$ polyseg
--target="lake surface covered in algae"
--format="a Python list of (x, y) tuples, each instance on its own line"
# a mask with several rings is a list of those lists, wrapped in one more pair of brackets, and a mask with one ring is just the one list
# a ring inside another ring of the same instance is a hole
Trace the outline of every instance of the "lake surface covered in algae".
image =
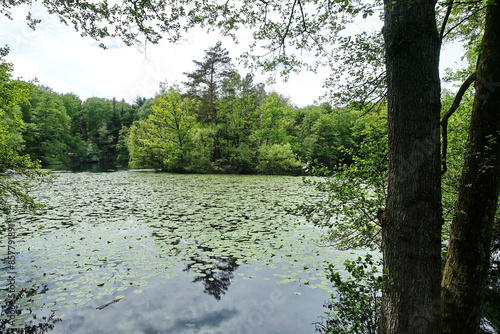
[[(281, 176), (192, 175), (167, 174), (131, 170), (112, 173), (55, 173), (55, 180), (36, 189), (33, 194), (45, 207), (37, 213), (13, 213), (2, 222), (4, 242), (8, 224), (14, 227), (16, 234), (15, 293), (18, 316), (14, 324), (26, 330), (35, 329), (43, 333), (314, 333), (314, 324), (325, 311), (322, 306), (331, 291), (331, 285), (324, 275), (325, 261), (339, 267), (350, 254), (333, 250), (320, 244), (321, 231), (311, 226), (292, 212), (296, 205), (317, 200), (323, 195), (297, 177)], [(8, 270), (4, 260), (2, 282), (7, 282)], [(8, 286), (3, 283), (0, 299), (5, 300)], [(8, 310), (4, 305), (2, 323), (4, 329)], [(3, 241), (0, 256), (6, 258), (7, 248)]]

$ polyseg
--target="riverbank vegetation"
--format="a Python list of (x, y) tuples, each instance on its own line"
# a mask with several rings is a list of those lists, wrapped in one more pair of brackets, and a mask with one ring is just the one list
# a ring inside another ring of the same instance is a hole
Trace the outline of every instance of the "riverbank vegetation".
[(37, 181), (46, 180), (48, 175), (42, 171), (41, 172), (39, 163), (24, 152), (24, 144), (23, 131), (24, 123), (18, 107), (22, 104), (27, 103), (32, 85), (28, 83), (12, 80), (11, 75), (13, 69), (11, 64), (4, 61), (4, 57), (8, 54), (8, 48), (0, 48), (0, 212), (4, 213), (8, 213), (13, 202), (29, 209), (34, 209), (39, 206), (27, 192)]
[[(335, 109), (326, 104), (297, 108), (284, 96), (275, 92), (268, 92), (264, 84), (255, 82), (252, 74), (240, 74), (235, 70), (227, 50), (218, 43), (206, 51), (202, 61), (193, 60), (196, 66), (194, 72), (186, 73), (186, 82), (182, 85), (170, 86), (162, 85), (154, 98), (137, 97), (133, 103), (94, 97), (82, 101), (76, 93), (59, 93), (35, 83), (9, 80), (25, 87), (24, 99), (15, 101), (19, 119), (17, 152), (43, 164), (117, 163), (137, 168), (150, 168), (163, 171), (209, 173), (298, 174), (308, 162), (331, 168), (337, 165), (350, 162), (350, 151), (359, 146), (374, 121), (360, 117), (362, 112), (348, 106)], [(386, 116), (383, 109), (372, 118), (383, 120)]]

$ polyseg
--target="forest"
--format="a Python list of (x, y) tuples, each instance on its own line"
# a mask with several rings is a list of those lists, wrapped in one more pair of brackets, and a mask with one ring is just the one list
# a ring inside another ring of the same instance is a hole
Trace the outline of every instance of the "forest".
[[(76, 93), (56, 93), (51, 88), (27, 82), (16, 83), (29, 91), (29, 97), (18, 104), (19, 119), (23, 124), (17, 128), (19, 152), (44, 165), (94, 163), (114, 163), (137, 168), (147, 168), (172, 172), (223, 173), (299, 174), (307, 163), (330, 167), (349, 162), (350, 155), (338, 148), (350, 149), (356, 147), (365, 136), (367, 121), (360, 117), (361, 111), (349, 107), (334, 109), (327, 103), (300, 109), (293, 106), (288, 99), (278, 93), (266, 91), (264, 84), (254, 82), (253, 75), (237, 73), (228, 52), (219, 42), (199, 57), (203, 60), (193, 60), (197, 67), (195, 71), (186, 74), (184, 86), (169, 87), (162, 85), (154, 98), (137, 97), (132, 104), (126, 102), (95, 97), (82, 101)], [(379, 110), (380, 122), (385, 118), (384, 110)]]

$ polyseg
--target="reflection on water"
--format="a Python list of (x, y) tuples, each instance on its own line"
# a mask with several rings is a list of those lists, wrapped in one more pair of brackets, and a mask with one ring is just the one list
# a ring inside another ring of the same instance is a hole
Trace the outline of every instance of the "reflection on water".
[[(45, 293), (48, 290), (46, 284), (39, 287), (33, 286), (31, 289), (23, 288), (9, 295), (8, 299), (2, 301), (0, 315), (0, 333), (11, 334), (17, 334), (21, 333), (30, 334), (39, 334), (46, 333), (54, 329), (55, 324), (62, 319), (55, 317), (55, 312), (47, 309), (41, 312), (37, 310), (33, 313), (32, 309), (28, 307), (21, 307), (18, 305), (29, 305), (34, 302), (33, 298), (38, 295)], [(15, 320), (11, 320), (14, 314), (16, 319), (27, 319), (20, 328), (13, 328)]]
[[(229, 287), (234, 276), (233, 273), (238, 267), (235, 257), (217, 257), (212, 255), (208, 255), (208, 257), (190, 257), (188, 262), (184, 271), (194, 270), (200, 275), (193, 278), (193, 283), (202, 282), (204, 286), (204, 292), (214, 297), (218, 302), (221, 298), (221, 295), (225, 294)], [(208, 247), (198, 246), (200, 250), (200, 254), (210, 254), (213, 253), (213, 249)]]
[(120, 170), (126, 170), (129, 168), (125, 165), (112, 163), (99, 163), (101, 164), (93, 163), (82, 163), (78, 164), (68, 164), (46, 165), (43, 166), (44, 169), (48, 169), (54, 171), (64, 172), (68, 171), (73, 172), (89, 172), (93, 173), (110, 172), (114, 172)]
[[(248, 266), (244, 271), (239, 269), (234, 272), (255, 276), (248, 280), (234, 279), (231, 287), (219, 301), (202, 291), (203, 287), (198, 284), (192, 284), (191, 280), (181, 275), (169, 280), (154, 278), (141, 294), (126, 298), (101, 310), (94, 309), (104, 300), (92, 301), (88, 304), (71, 310), (62, 310), (58, 313), (64, 317), (63, 321), (57, 323), (51, 334), (86, 333), (104, 333), (117, 334), (122, 333), (223, 334), (244, 334), (281, 333), (285, 334), (294, 333), (301, 334), (314, 333), (314, 323), (323, 312), (321, 304), (325, 297), (325, 290), (312, 290), (299, 283), (280, 285), (276, 283), (278, 279), (263, 280), (273, 272), (269, 268), (256, 273)], [(294, 294), (301, 290), (302, 295)]]
[[(322, 313), (322, 303), (328, 297), (329, 283), (323, 275), (323, 260), (341, 264), (345, 257), (315, 243), (321, 232), (302, 223), (287, 210), (305, 199), (312, 200), (318, 195), (314, 190), (302, 184), (300, 178), (287, 177), (159, 174), (150, 172), (125, 171), (113, 173), (61, 173), (55, 181), (38, 189), (34, 194), (47, 208), (35, 214), (18, 214), (10, 218), (16, 221), (18, 240), (17, 269), (19, 273), (16, 302), (26, 324), (19, 334), (32, 330), (37, 333), (220, 333), (314, 333), (314, 323)], [(1, 288), (0, 299), (5, 299), (7, 289)], [(1, 248), (0, 257), (5, 257), (6, 250)], [(6, 269), (1, 268), (2, 277), (6, 276)]]

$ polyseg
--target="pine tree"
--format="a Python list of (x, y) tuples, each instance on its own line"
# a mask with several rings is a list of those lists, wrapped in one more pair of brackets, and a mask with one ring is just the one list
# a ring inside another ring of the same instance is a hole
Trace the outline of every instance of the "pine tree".
[(218, 124), (218, 107), (216, 102), (221, 96), (221, 88), (223, 87), (224, 81), (230, 79), (235, 73), (234, 67), (229, 56), (229, 52), (221, 46), (220, 41), (213, 47), (205, 51), (205, 55), (202, 61), (193, 60), (197, 68), (193, 72), (185, 73), (189, 80), (184, 84), (187, 86), (190, 97), (199, 99), (202, 103), (198, 113), (198, 120), (202, 123), (206, 124), (211, 123)]

